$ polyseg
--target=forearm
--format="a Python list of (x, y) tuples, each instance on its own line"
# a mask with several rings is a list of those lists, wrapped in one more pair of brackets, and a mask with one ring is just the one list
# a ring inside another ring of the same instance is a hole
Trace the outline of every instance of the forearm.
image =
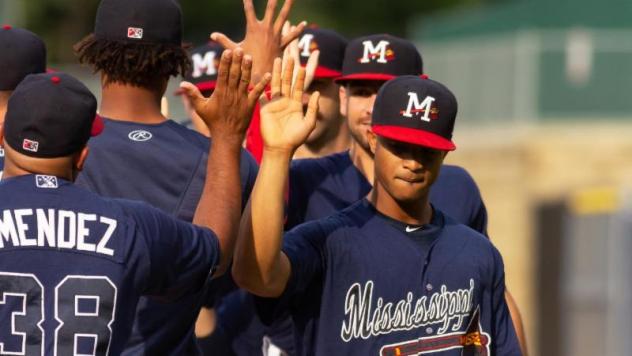
[(233, 267), (233, 276), (240, 287), (260, 296), (274, 297), (282, 293), (289, 277), (289, 265), (281, 250), (283, 236), (284, 196), (291, 157), (291, 153), (265, 151), (258, 176), (251, 196), (251, 200), (243, 219)]
[(229, 264), (233, 253), (239, 221), (241, 208), (241, 188), (239, 171), (240, 167), (240, 158), (241, 140), (237, 137), (233, 138), (217, 137), (212, 142), (207, 164), (206, 177), (202, 195), (194, 216), (193, 223), (213, 230), (219, 239), (221, 254), (220, 262), (215, 275), (222, 275)]

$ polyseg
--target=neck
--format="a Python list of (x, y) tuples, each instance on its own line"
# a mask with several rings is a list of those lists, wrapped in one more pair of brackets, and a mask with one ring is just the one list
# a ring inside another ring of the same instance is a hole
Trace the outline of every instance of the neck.
[(162, 114), (160, 105), (162, 94), (157, 91), (139, 87), (117, 83), (108, 83), (102, 85), (102, 99), (99, 112), (99, 115), (115, 120), (127, 121), (150, 124), (163, 122), (167, 119)]
[(51, 164), (39, 165), (36, 170), (30, 169), (25, 169), (16, 164), (9, 159), (5, 159), (4, 168), (2, 179), (32, 174), (37, 174), (55, 176), (70, 181), (74, 181), (75, 177), (75, 172), (67, 162), (58, 162), (61, 164)]
[(341, 120), (341, 124), (334, 128), (332, 128), (326, 132), (322, 139), (317, 140), (313, 142), (306, 143), (298, 148), (294, 156), (294, 159), (308, 158), (314, 158), (321, 157), (344, 151), (349, 149), (351, 144), (351, 137), (349, 133), (347, 125)]
[(427, 224), (431, 221), (432, 215), (432, 208), (429, 201), (428, 192), (420, 199), (409, 202), (401, 202), (394, 199), (382, 186), (378, 181), (369, 194), (369, 200), (379, 212), (393, 219), (412, 225), (422, 225)]
[(349, 152), (351, 159), (353, 163), (356, 167), (366, 178), (369, 183), (373, 185), (374, 183), (374, 163), (373, 156), (370, 152), (365, 149), (355, 141), (353, 141)]

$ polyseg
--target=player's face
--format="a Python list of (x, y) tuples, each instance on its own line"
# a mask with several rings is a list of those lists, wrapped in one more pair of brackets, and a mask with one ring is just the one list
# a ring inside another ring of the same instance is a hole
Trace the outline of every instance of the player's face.
[(370, 129), (373, 106), (378, 91), (384, 82), (382, 81), (352, 81), (343, 88), (340, 89), (340, 111), (342, 115), (346, 117), (350, 132), (354, 140), (365, 150), (369, 151), (369, 147), (367, 135)]
[(303, 96), (303, 101), (304, 111), (306, 111), (309, 97), (313, 92), (318, 91), (320, 94), (317, 120), (315, 128), (305, 141), (308, 144), (314, 143), (327, 137), (327, 134), (332, 131), (337, 132), (336, 127), (341, 124), (342, 117), (339, 112), (339, 86), (331, 79), (314, 79), (310, 86)]
[(379, 137), (371, 132), (369, 136), (370, 145), (374, 155), (375, 163), (376, 185), (380, 185), (395, 201), (403, 204), (416, 202), (428, 194), (431, 186), (438, 176), (446, 152)]

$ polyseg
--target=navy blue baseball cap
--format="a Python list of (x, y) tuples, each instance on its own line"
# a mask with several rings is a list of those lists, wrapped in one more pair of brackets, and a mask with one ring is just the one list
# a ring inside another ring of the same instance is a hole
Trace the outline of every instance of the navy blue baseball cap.
[(357, 38), (349, 42), (346, 48), (342, 71), (342, 77), (335, 79), (340, 83), (356, 80), (381, 80), (386, 81), (402, 75), (416, 75), (418, 76), (423, 74), (423, 62), (420, 53), (412, 42), (393, 36), (386, 34), (378, 34)]
[(13, 150), (28, 156), (40, 158), (51, 158), (67, 156), (77, 152), (84, 147), (90, 137), (98, 135), (102, 131), (103, 127), (101, 120), (96, 115), (97, 101), (93, 94), (78, 80), (67, 74), (58, 72), (28, 75), (15, 89), (9, 99), (4, 125), (4, 140)]
[(316, 78), (339, 78), (342, 74), (342, 68), (345, 50), (347, 45), (347, 40), (335, 31), (327, 29), (315, 28), (308, 28), (304, 30), (299, 39), (299, 54), (301, 65), (305, 66), (311, 53), (317, 50), (320, 52), (318, 63), (314, 76)]
[(9, 25), (3, 25), (0, 29), (0, 67), (3, 71), (0, 75), (0, 90), (14, 90), (21, 81), (28, 75), (34, 73), (42, 73), (46, 71), (46, 48), (44, 42), (35, 34), (27, 30), (19, 28), (15, 28)]
[[(210, 41), (203, 45), (196, 47), (190, 51), (190, 58), (192, 63), (192, 67), (185, 77), (185, 80), (197, 86), (200, 91), (214, 90), (216, 86), (217, 77), (220, 59), (224, 49), (218, 42)], [(181, 93), (181, 90), (176, 93)]]
[(97, 39), (111, 40), (126, 43), (145, 43), (181, 45), (182, 39), (182, 13), (179, 3), (175, 0), (102, 0), (97, 10), (94, 34)]
[(444, 151), (451, 151), (457, 148), (451, 140), (458, 108), (456, 98), (450, 90), (442, 84), (426, 77), (410, 76), (400, 76), (385, 83), (379, 90), (374, 104), (372, 116), (372, 130), (376, 135), (394, 140)]

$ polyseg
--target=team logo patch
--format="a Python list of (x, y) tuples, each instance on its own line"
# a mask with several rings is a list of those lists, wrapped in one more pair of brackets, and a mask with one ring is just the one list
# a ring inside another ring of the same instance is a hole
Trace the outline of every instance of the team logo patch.
[(128, 138), (133, 141), (140, 142), (142, 142), (150, 140), (153, 136), (150, 132), (143, 130), (134, 130), (128, 134)]
[(36, 186), (39, 188), (49, 189), (53, 189), (58, 188), (58, 182), (57, 177), (53, 176), (45, 175), (36, 175)]
[(385, 40), (381, 40), (379, 43), (375, 44), (371, 41), (364, 41), (363, 44), (364, 48), (362, 57), (358, 59), (358, 62), (364, 64), (374, 62), (385, 64), (395, 59), (395, 52), (389, 47), (390, 43)]
[(217, 69), (219, 66), (219, 61), (217, 58), (217, 52), (213, 51), (208, 51), (203, 56), (197, 52), (191, 56), (193, 67), (192, 78), (198, 78), (204, 75), (209, 76), (213, 76), (217, 74)]
[(439, 112), (437, 108), (432, 106), (436, 99), (431, 96), (426, 96), (423, 101), (420, 102), (419, 98), (416, 92), (409, 92), (408, 95), (409, 97), (407, 107), (405, 110), (401, 110), (400, 113), (403, 116), (407, 118), (418, 118), (422, 120), (427, 122), (438, 119)]
[(4, 149), (2, 148), (0, 148), (0, 157), (4, 157), (5, 153), (4, 154)]
[(143, 37), (143, 28), (128, 27), (127, 37), (129, 38), (136, 39), (142, 39)]
[(300, 51), (300, 55), (303, 57), (309, 57), (311, 53), (317, 50), (319, 50), (319, 47), (316, 41), (314, 41), (314, 35), (312, 34), (305, 34), (300, 40), (298, 44), (298, 47)]
[(39, 144), (39, 142), (37, 141), (26, 139), (24, 139), (22, 148), (25, 150), (33, 152), (38, 152)]

